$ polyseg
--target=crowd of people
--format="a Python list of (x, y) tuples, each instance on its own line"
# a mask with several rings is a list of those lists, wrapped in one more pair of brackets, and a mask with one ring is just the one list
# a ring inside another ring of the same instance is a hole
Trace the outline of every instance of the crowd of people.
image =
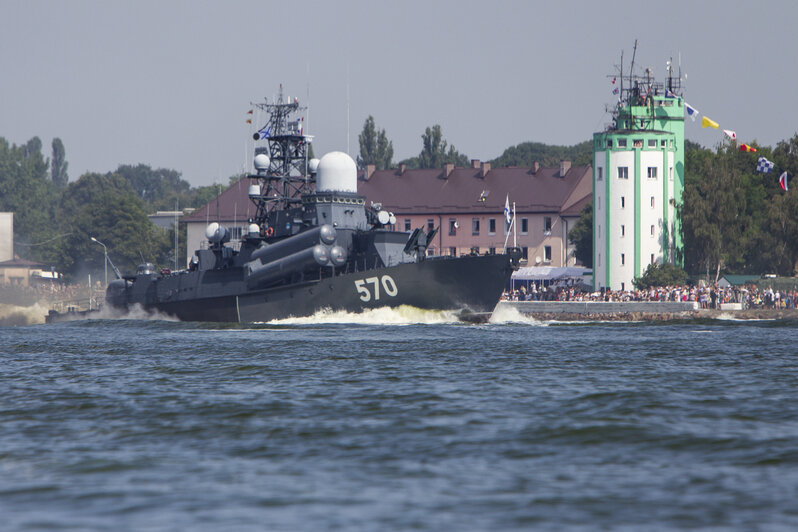
[(505, 292), (502, 297), (503, 300), (525, 301), (565, 301), (610, 302), (668, 301), (681, 302), (698, 302), (701, 309), (720, 309), (724, 303), (739, 303), (743, 309), (752, 308), (772, 308), (793, 309), (798, 303), (798, 290), (774, 290), (770, 287), (760, 287), (752, 283), (740, 287), (733, 286), (721, 287), (716, 284), (708, 286), (669, 286), (630, 291), (614, 291), (610, 290), (588, 291), (575, 286), (538, 286), (534, 283), (530, 283), (529, 288), (522, 286), (516, 290)]

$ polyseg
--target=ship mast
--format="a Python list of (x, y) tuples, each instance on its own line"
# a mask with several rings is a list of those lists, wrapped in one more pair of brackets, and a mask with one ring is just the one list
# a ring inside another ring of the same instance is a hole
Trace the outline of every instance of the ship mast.
[(256, 222), (261, 225), (272, 211), (288, 209), (301, 203), (301, 195), (310, 192), (315, 179), (307, 174), (307, 152), (313, 136), (303, 134), (303, 117), (293, 118), (308, 108), (299, 105), (298, 98), (284, 100), (281, 84), (278, 97), (270, 104), (267, 98), (265, 102), (252, 104), (269, 115), (268, 122), (253, 135), (255, 141), (266, 140), (268, 145), (256, 147), (255, 154), (268, 154), (269, 162), (268, 169), (259, 170), (257, 175), (250, 176), (260, 181), (260, 195), (252, 198), (257, 207)]

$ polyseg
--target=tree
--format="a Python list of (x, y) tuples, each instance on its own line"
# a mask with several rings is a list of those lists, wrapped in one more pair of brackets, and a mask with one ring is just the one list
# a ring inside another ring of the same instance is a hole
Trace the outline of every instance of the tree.
[(57, 188), (61, 189), (65, 188), (68, 182), (68, 177), (67, 170), (68, 164), (65, 158), (65, 148), (60, 138), (54, 138), (52, 142), (51, 176), (51, 179)]
[[(432, 128), (427, 127), (422, 137), (422, 150), (417, 159), (417, 168), (440, 168), (446, 163), (451, 163), (457, 166), (468, 166), (469, 160), (467, 156), (458, 152), (454, 146), (449, 146), (442, 136), (440, 125), (435, 124)], [(413, 167), (409, 163), (407, 167)]]
[(47, 169), (49, 164), (43, 157), (41, 151), (41, 141), (35, 137), (22, 146), (11, 145), (4, 139), (0, 137), (0, 211), (14, 212), (14, 236), (15, 252), (23, 258), (38, 261), (48, 261), (51, 257), (47, 244), (55, 237), (58, 225), (53, 222), (56, 197), (54, 187), (50, 186)]
[(588, 268), (592, 268), (593, 250), (593, 207), (592, 202), (586, 205), (582, 210), (579, 219), (572, 229), (568, 232), (568, 240), (575, 248), (574, 252), (576, 260)]
[(685, 284), (687, 277), (686, 272), (678, 266), (667, 263), (657, 264), (659, 263), (651, 263), (647, 268), (642, 276), (634, 279), (633, 284), (636, 289), (640, 290), (651, 287), (660, 287), (681, 285)]
[(91, 240), (92, 236), (106, 245), (111, 260), (121, 269), (131, 271), (143, 260), (167, 266), (171, 245), (167, 232), (159, 230), (147, 217), (143, 201), (134, 192), (125, 178), (117, 174), (85, 174), (77, 181), (68, 185), (61, 198), (59, 226), (67, 234), (61, 241), (58, 269), (73, 278), (80, 279), (86, 273), (103, 271), (104, 255), (103, 249)]
[(360, 147), (360, 154), (357, 159), (358, 168), (363, 168), (369, 164), (373, 164), (379, 170), (386, 169), (391, 167), (394, 152), (392, 142), (388, 140), (384, 128), (378, 131), (375, 126), (373, 116), (369, 115), (364, 124), (363, 129), (358, 138)]
[(153, 170), (149, 165), (139, 164), (135, 166), (129, 165), (120, 165), (115, 173), (124, 178), (129, 184), (132, 189), (144, 203), (147, 211), (168, 210), (173, 209), (177, 198), (180, 205), (187, 205), (189, 201), (191, 186), (187, 181), (181, 179), (181, 175), (178, 171), (163, 168)]
[(734, 145), (720, 146), (716, 153), (706, 150), (686, 151), (686, 173), (682, 204), (676, 208), (680, 216), (683, 241), (685, 245), (684, 265), (694, 271), (702, 271), (709, 277), (712, 270), (716, 281), (722, 268), (732, 271), (744, 270), (746, 266), (746, 252), (749, 248), (751, 236), (757, 232), (757, 216), (761, 216), (761, 208), (757, 206), (760, 194), (757, 190), (757, 183), (744, 172), (746, 167), (754, 168), (737, 155), (750, 155), (736, 150)]
[(526, 142), (506, 149), (502, 154), (491, 162), (492, 167), (507, 167), (511, 166), (522, 167), (530, 167), (535, 161), (546, 167), (558, 166), (561, 160), (569, 160), (576, 166), (583, 166), (592, 164), (593, 150), (593, 141), (585, 141), (572, 146), (560, 146), (548, 145), (537, 142)]

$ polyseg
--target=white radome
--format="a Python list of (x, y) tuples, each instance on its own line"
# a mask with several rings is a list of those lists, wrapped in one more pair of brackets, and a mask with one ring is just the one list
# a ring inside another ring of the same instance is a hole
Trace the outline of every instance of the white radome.
[(308, 163), (308, 169), (311, 174), (313, 174), (317, 173), (318, 168), (319, 164), (319, 159), (315, 158), (312, 158)]
[(268, 156), (263, 153), (259, 153), (261, 154), (256, 155), (254, 159), (254, 166), (257, 171), (263, 171), (268, 170), (270, 164), (270, 160)]
[(317, 192), (336, 192), (357, 193), (357, 169), (354, 160), (347, 154), (339, 151), (335, 151), (326, 154), (321, 158), (318, 164), (316, 181), (317, 185)]

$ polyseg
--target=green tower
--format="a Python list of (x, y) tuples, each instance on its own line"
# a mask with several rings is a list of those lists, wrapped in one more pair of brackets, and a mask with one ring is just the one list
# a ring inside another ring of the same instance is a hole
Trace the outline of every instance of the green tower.
[(630, 76), (619, 87), (620, 97), (613, 113), (613, 121), (607, 129), (594, 135), (594, 283), (597, 289), (603, 287), (615, 290), (630, 290), (634, 277), (640, 277), (650, 263), (680, 263), (682, 254), (681, 230), (676, 208), (681, 202), (684, 180), (684, 104), (678, 80), (670, 75), (665, 84), (654, 82), (649, 69), (644, 76)]

